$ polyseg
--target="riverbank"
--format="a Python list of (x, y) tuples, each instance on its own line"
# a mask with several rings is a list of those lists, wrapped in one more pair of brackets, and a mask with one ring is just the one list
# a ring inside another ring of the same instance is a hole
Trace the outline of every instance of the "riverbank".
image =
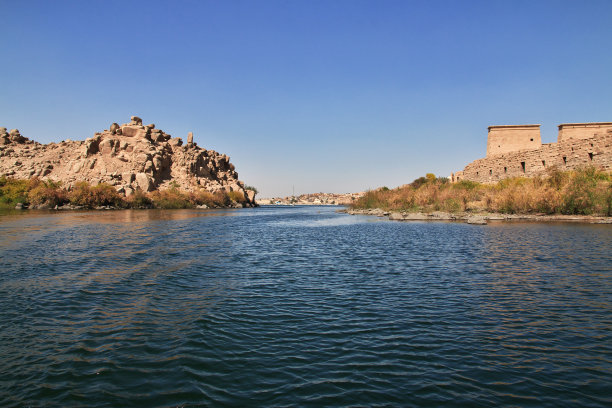
[[(502, 219), (571, 220), (575, 219), (588, 220), (592, 219), (603, 220), (612, 217), (612, 173), (590, 167), (578, 170), (561, 171), (552, 167), (544, 177), (526, 178), (522, 177), (506, 179), (494, 184), (487, 184), (464, 181), (452, 183), (446, 178), (438, 178), (432, 174), (417, 179), (411, 183), (394, 189), (384, 187), (368, 192), (351, 206), (351, 210), (359, 210), (403, 214), (393, 216), (399, 219), (467, 219), (475, 216)], [(448, 214), (437, 217), (430, 214)]]
[(80, 182), (70, 188), (63, 187), (60, 183), (36, 178), (28, 180), (22, 180), (4, 177), (0, 177), (0, 209), (14, 209), (18, 210), (33, 209), (75, 210), (88, 209), (100, 210), (119, 209), (177, 209), (200, 208), (240, 208), (257, 206), (254, 199), (250, 200), (242, 191), (232, 191), (220, 190), (212, 193), (203, 189), (195, 192), (185, 191), (175, 187), (164, 190), (158, 190), (146, 193), (139, 189), (127, 196), (119, 193), (115, 187), (104, 183), (91, 185), (86, 182)]
[(469, 224), (475, 224), (484, 225), (491, 221), (523, 221), (546, 222), (578, 222), (596, 224), (612, 224), (612, 217), (579, 215), (565, 215), (559, 214), (555, 215), (539, 214), (513, 214), (491, 213), (453, 213), (441, 211), (435, 211), (430, 213), (414, 212), (386, 211), (378, 208), (374, 209), (354, 209), (348, 208), (339, 211), (352, 215), (366, 215), (382, 217), (386, 217), (390, 220), (397, 221), (436, 221), (459, 222), (465, 222)]

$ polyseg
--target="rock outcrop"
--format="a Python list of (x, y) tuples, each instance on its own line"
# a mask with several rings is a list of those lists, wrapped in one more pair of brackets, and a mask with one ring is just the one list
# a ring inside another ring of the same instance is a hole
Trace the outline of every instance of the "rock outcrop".
[(114, 186), (119, 192), (129, 196), (138, 188), (145, 192), (173, 187), (192, 192), (204, 189), (212, 193), (222, 190), (242, 193), (249, 204), (256, 204), (253, 192), (245, 188), (228, 156), (197, 146), (190, 131), (189, 143), (184, 144), (181, 138), (173, 137), (152, 124), (144, 125), (141, 118), (132, 115), (130, 123), (121, 124), (112, 123), (108, 130), (95, 133), (93, 137), (83, 141), (66, 140), (59, 143), (41, 144), (23, 137), (16, 128), (8, 132), (6, 128), (0, 126), (0, 174), (20, 179), (38, 178), (59, 181), (69, 188), (82, 180), (91, 184), (106, 183)]

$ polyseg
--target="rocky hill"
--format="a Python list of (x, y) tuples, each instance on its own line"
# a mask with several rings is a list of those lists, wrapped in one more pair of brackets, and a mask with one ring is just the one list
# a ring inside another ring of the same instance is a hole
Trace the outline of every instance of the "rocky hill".
[(242, 192), (250, 204), (255, 204), (255, 193), (245, 188), (228, 156), (197, 146), (190, 131), (185, 144), (180, 137), (173, 137), (153, 124), (145, 125), (139, 117), (132, 116), (130, 122), (120, 125), (112, 122), (110, 129), (95, 133), (93, 137), (83, 141), (65, 140), (59, 143), (41, 144), (22, 136), (16, 128), (8, 132), (6, 128), (0, 126), (0, 175), (21, 179), (39, 178), (59, 181), (68, 188), (83, 180), (91, 184), (106, 183), (114, 186), (119, 192), (129, 197), (137, 188), (145, 192), (173, 187), (192, 192), (204, 189), (212, 193), (220, 190)]

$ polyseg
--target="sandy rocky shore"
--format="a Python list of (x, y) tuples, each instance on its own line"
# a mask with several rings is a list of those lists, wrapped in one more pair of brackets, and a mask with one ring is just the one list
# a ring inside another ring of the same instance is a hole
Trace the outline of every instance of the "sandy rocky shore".
[(511, 214), (489, 213), (471, 214), (473, 213), (451, 213), (438, 211), (430, 213), (416, 213), (385, 211), (381, 209), (352, 209), (348, 208), (339, 211), (354, 215), (368, 215), (382, 217), (388, 217), (389, 220), (398, 221), (433, 221), (464, 222), (471, 224), (485, 225), (490, 221), (500, 222), (507, 221), (524, 221), (547, 222), (577, 222), (597, 224), (612, 224), (612, 217), (585, 216), (577, 215), (557, 215), (535, 214)]

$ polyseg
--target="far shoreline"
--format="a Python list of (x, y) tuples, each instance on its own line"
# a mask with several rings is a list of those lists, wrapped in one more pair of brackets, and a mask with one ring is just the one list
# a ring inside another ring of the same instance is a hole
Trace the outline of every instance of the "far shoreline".
[(373, 216), (381, 218), (386, 218), (390, 221), (409, 222), (443, 222), (464, 223), (476, 225), (485, 225), (491, 223), (522, 222), (545, 223), (601, 224), (606, 225), (612, 225), (612, 217), (587, 215), (544, 214), (540, 213), (524, 214), (516, 213), (512, 214), (489, 212), (460, 212), (454, 213), (442, 211), (424, 212), (390, 211), (379, 208), (355, 209), (343, 204), (297, 204), (293, 205), (273, 204), (264, 204), (253, 207), (209, 207), (201, 206), (182, 208), (159, 208), (155, 207), (127, 208), (104, 206), (93, 208), (69, 205), (57, 208), (0, 208), (0, 216), (22, 214), (63, 214), (84, 212), (110, 212), (133, 211), (140, 212), (171, 211), (171, 212), (188, 210), (202, 212), (222, 211), (259, 208), (276, 209), (281, 209), (323, 207), (337, 207), (335, 213), (344, 213), (348, 215), (358, 215)]

